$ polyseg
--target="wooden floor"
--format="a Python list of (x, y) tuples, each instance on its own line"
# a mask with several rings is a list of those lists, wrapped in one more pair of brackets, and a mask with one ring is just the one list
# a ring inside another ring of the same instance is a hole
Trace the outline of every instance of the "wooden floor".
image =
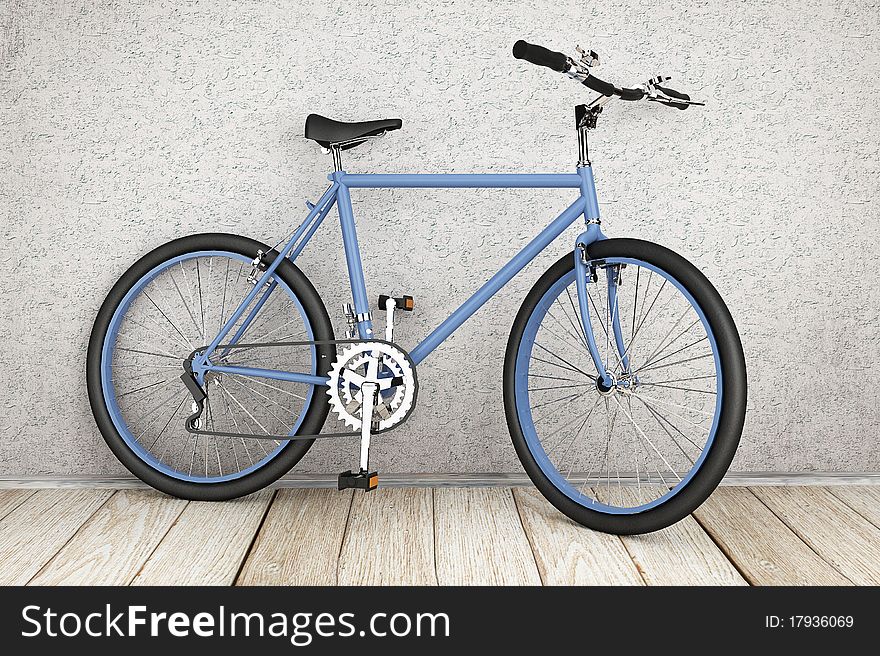
[(0, 490), (0, 584), (56, 585), (61, 584), (149, 585), (233, 584), (248, 585), (374, 584), (379, 585), (562, 585), (566, 584), (683, 585), (880, 584), (880, 486), (835, 486), (831, 487), (722, 487), (691, 517), (666, 530), (646, 536), (620, 537), (597, 533), (572, 524), (530, 488), (389, 488), (366, 494), (322, 489), (286, 489), (262, 492), (237, 501), (217, 504), (180, 501), (151, 491), (88, 489)]

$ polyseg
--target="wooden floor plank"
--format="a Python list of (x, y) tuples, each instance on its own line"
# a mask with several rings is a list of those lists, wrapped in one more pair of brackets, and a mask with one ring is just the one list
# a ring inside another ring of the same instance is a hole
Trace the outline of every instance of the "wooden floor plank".
[[(720, 585), (731, 586), (747, 584), (736, 568), (700, 526), (693, 517), (688, 516), (679, 522), (663, 530), (644, 535), (622, 536), (622, 540), (648, 585)], [(634, 488), (613, 489), (610, 493), (603, 488), (597, 491), (599, 499), (607, 503), (634, 507), (656, 497), (658, 492), (642, 485), (641, 492)]]
[(62, 548), (98, 508), (112, 496), (113, 490), (86, 490), (54, 489), (38, 491), (0, 521), (0, 585), (24, 585)]
[(438, 582), (443, 585), (540, 585), (541, 581), (536, 562), (524, 530), (510, 489), (497, 488), (434, 489), (435, 509), (435, 548)]
[(857, 512), (880, 529), (880, 486), (832, 486), (826, 488), (829, 492), (841, 500), (848, 506)]
[(842, 574), (857, 585), (880, 585), (880, 529), (852, 509), (826, 489), (817, 487), (758, 487), (751, 489), (762, 501), (825, 560), (830, 563)]
[(271, 491), (265, 490), (243, 498), (221, 503), (191, 501), (133, 580), (131, 585), (232, 585), (247, 554), (273, 495)]
[(752, 585), (851, 585), (850, 581), (821, 558), (745, 487), (723, 487), (718, 489), (694, 514), (698, 521)]
[(644, 585), (644, 581), (619, 537), (593, 531), (576, 524), (561, 513), (542, 497), (536, 489), (516, 488), (513, 493), (543, 581), (547, 585)]
[(21, 505), (29, 498), (35, 494), (36, 490), (28, 489), (11, 489), (7, 490), (0, 490), (0, 520)]
[(31, 581), (29, 585), (128, 585), (186, 506), (186, 501), (169, 497), (153, 491), (121, 490), (88, 519), (75, 535)]
[(434, 552), (433, 490), (426, 488), (388, 488), (364, 494), (355, 493), (339, 561), (338, 578), (340, 585), (437, 585)]
[(337, 564), (352, 501), (352, 490), (340, 491), (324, 489), (285, 489), (278, 491), (236, 584), (241, 585), (335, 585), (337, 581)]
[[(96, 583), (101, 584), (229, 584), (244, 559), (238, 584), (541, 584), (639, 584), (642, 578), (649, 584), (744, 584), (737, 568), (752, 584), (880, 584), (880, 487), (829, 487), (720, 488), (695, 514), (672, 527), (650, 535), (617, 537), (592, 532), (567, 520), (533, 490), (494, 488), (390, 488), (367, 494), (310, 489), (285, 489), (270, 506), (271, 491), (225, 504), (189, 504), (151, 492), (73, 489), (0, 490), (0, 584)], [(245, 555), (262, 518), (266, 518), (250, 552)]]

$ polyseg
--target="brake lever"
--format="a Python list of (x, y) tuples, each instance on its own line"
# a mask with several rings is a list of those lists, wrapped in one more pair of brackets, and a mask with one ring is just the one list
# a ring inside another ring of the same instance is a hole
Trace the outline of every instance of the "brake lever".
[(670, 95), (671, 89), (664, 89), (660, 84), (673, 79), (669, 76), (657, 76), (657, 77), (649, 79), (645, 86), (647, 100), (657, 102), (672, 107), (684, 109), (691, 105), (700, 106), (705, 106), (705, 102), (691, 100), (686, 94), (680, 94), (684, 97)]
[(658, 102), (667, 106), (684, 108), (688, 106), (706, 106), (705, 102), (673, 98), (659, 94), (655, 97), (649, 96), (645, 98), (649, 101)]
[(598, 54), (592, 50), (586, 51), (577, 44), (576, 50), (580, 56), (580, 63), (584, 66), (588, 68), (595, 66), (599, 66), (600, 62)]
[(583, 82), (590, 74), (589, 68), (596, 66), (600, 63), (598, 54), (594, 51), (590, 50), (586, 51), (577, 44), (576, 50), (580, 57), (577, 59), (570, 57), (567, 58), (569, 69), (566, 73), (573, 79)]

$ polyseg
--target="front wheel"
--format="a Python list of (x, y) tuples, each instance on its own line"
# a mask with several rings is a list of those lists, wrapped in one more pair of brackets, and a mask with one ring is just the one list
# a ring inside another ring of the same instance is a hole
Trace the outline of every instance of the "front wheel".
[(707, 278), (682, 257), (659, 245), (634, 239), (613, 239), (596, 242), (588, 248), (588, 318), (603, 364), (613, 379), (610, 387), (598, 380), (581, 320), (572, 253), (561, 258), (534, 285), (516, 317), (508, 343), (504, 371), (504, 401), (508, 425), (517, 454), (536, 487), (557, 509), (584, 526), (609, 533), (634, 534), (658, 530), (679, 521), (703, 502), (721, 481), (736, 451), (744, 423), (746, 400), (746, 370), (740, 338), (728, 309)]

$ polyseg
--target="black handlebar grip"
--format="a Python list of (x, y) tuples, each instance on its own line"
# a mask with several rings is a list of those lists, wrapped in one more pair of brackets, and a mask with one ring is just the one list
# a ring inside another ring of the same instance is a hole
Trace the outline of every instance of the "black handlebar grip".
[(565, 72), (568, 68), (568, 58), (565, 54), (547, 49), (541, 46), (530, 44), (522, 40), (518, 40), (513, 47), (513, 57), (524, 60), (537, 65), (547, 67), (558, 72)]
[[(690, 101), (690, 96), (686, 94), (658, 85), (656, 85), (656, 88), (670, 97), (688, 101)], [(683, 110), (687, 108), (690, 105), (684, 104), (680, 105), (676, 105), (676, 107)]]

